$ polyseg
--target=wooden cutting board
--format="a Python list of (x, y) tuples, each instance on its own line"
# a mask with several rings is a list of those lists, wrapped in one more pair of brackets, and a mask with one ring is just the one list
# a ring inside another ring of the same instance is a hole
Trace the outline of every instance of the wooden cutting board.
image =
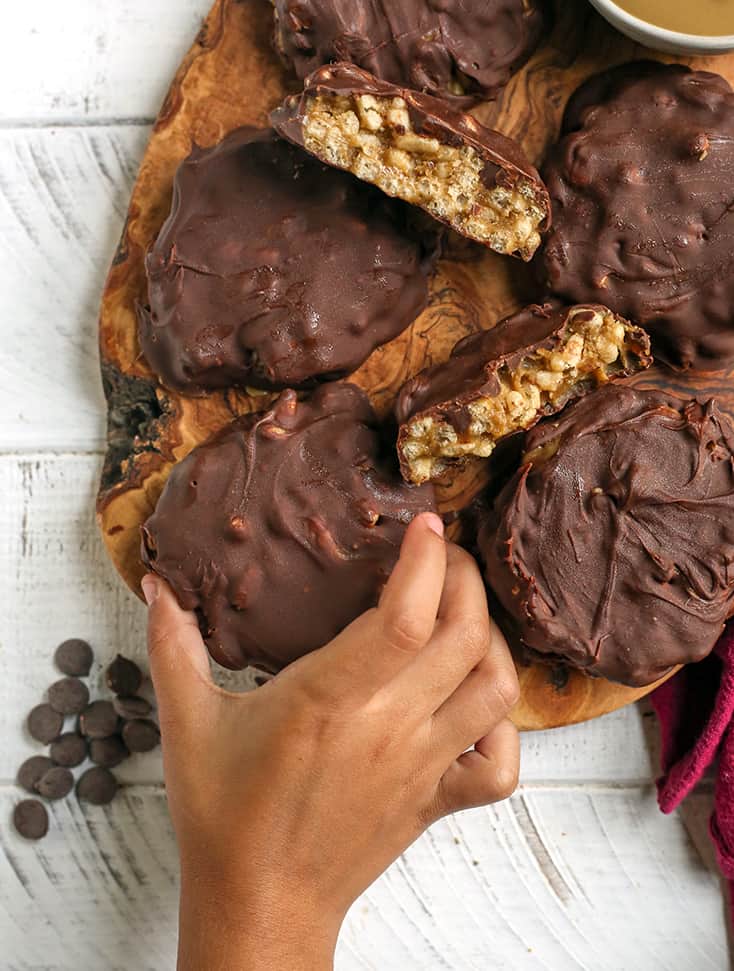
[[(245, 124), (267, 125), (268, 112), (295, 84), (271, 49), (272, 9), (268, 0), (217, 0), (175, 77), (154, 128), (131, 199), (126, 226), (105, 286), (100, 317), (101, 368), (108, 404), (108, 448), (98, 499), (98, 519), (109, 554), (122, 577), (137, 594), (143, 570), (139, 555), (139, 527), (152, 511), (173, 464), (234, 416), (263, 407), (269, 400), (232, 390), (193, 400), (161, 389), (140, 353), (136, 333), (135, 303), (145, 300), (144, 255), (169, 211), (174, 172), (194, 144), (210, 147), (235, 127)], [(466, 334), (487, 327), (536, 297), (529, 268), (518, 261), (503, 257), (454, 241), (432, 280), (430, 307), (402, 336), (376, 351), (351, 379), (366, 389), (379, 413), (386, 415), (401, 384), (425, 365), (445, 359), (456, 341)], [(521, 142), (532, 161), (539, 163), (557, 136), (567, 97), (586, 77), (608, 66), (650, 55), (615, 32), (582, 0), (559, 0), (556, 27), (526, 68), (516, 76), (497, 102), (479, 107), (475, 113), (484, 122)], [(560, 666), (521, 666), (522, 699), (513, 717), (522, 729), (548, 728), (597, 717), (644, 696), (650, 689), (631, 689), (589, 678)], [(660, 369), (637, 379), (637, 383), (688, 392), (717, 393), (734, 414), (732, 374), (697, 379), (696, 384)], [(483, 486), (484, 465), (467, 470), (440, 491), (443, 511), (460, 509)], [(696, 67), (717, 71), (734, 83), (734, 56), (684, 61)]]

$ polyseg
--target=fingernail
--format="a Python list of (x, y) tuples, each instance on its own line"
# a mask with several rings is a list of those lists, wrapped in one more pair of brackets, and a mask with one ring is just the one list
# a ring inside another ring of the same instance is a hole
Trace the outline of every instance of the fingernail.
[(141, 588), (147, 605), (149, 606), (159, 597), (159, 585), (156, 577), (151, 574), (147, 574), (141, 581)]
[(427, 513), (422, 516), (424, 522), (428, 529), (429, 529), (440, 537), (444, 537), (444, 524), (441, 518), (437, 514), (431, 513)]

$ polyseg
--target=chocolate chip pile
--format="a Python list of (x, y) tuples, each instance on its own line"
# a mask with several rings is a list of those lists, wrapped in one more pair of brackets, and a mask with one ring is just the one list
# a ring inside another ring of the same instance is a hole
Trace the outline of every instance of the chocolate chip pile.
[[(106, 669), (104, 682), (114, 695), (112, 700), (101, 699), (90, 701), (89, 688), (83, 679), (89, 676), (94, 658), (91, 646), (82, 639), (70, 639), (60, 644), (55, 653), (55, 663), (64, 677), (50, 686), (47, 692), (47, 702), (35, 706), (27, 717), (27, 726), (32, 738), (49, 746), (49, 755), (33, 755), (20, 766), (17, 776), (17, 783), (29, 793), (51, 801), (66, 798), (75, 787), (75, 779), (71, 770), (82, 765), (88, 758), (93, 764), (76, 779), (76, 795), (79, 800), (100, 806), (110, 803), (118, 789), (118, 782), (111, 770), (133, 753), (150, 751), (158, 746), (160, 737), (158, 726), (151, 719), (152, 705), (138, 694), (143, 678), (140, 668), (132, 661), (118, 655)], [(16, 805), (13, 816), (14, 826), (21, 836), (34, 841), (42, 838), (48, 833), (49, 819), (46, 806), (37, 798), (23, 800)], [(65, 722), (70, 718), (76, 718), (74, 729), (64, 731)]]

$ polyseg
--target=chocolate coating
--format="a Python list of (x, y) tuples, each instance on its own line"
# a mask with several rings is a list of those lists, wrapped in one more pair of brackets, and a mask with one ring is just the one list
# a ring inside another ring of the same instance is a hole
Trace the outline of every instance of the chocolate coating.
[(398, 3), (381, 0), (274, 0), (276, 15), (275, 45), (302, 80), (320, 66), (333, 61), (348, 61), (359, 65), (378, 77), (467, 106), (478, 100), (493, 98), (534, 51), (547, 24), (548, 4), (543, 0), (441, 0), (402, 0)]
[(678, 66), (645, 62), (621, 67), (591, 79), (570, 100), (564, 120), (564, 136), (543, 169), (553, 205), (554, 227), (547, 239), (544, 260), (546, 281), (554, 293), (569, 301), (600, 302), (649, 330), (656, 355), (679, 367), (715, 370), (734, 357), (734, 327), (731, 310), (734, 292), (734, 93), (723, 77)]
[(377, 98), (400, 98), (404, 101), (415, 133), (438, 140), (443, 145), (472, 148), (484, 162), (481, 180), (487, 188), (499, 186), (512, 189), (525, 182), (531, 183), (534, 200), (547, 215), (540, 228), (543, 233), (550, 226), (551, 208), (547, 190), (538, 172), (528, 159), (519, 144), (498, 132), (481, 125), (473, 116), (458, 111), (439, 99), (380, 80), (358, 67), (347, 63), (341, 63), (321, 68), (305, 80), (303, 93), (288, 97), (282, 105), (271, 112), (270, 119), (274, 130), (297, 146), (304, 146), (304, 123), (310, 99), (318, 96), (371, 95)]
[[(398, 424), (403, 425), (419, 414), (429, 414), (449, 423), (460, 433), (472, 421), (467, 406), (478, 399), (496, 396), (501, 388), (498, 373), (502, 368), (515, 369), (526, 356), (540, 349), (553, 350), (568, 333), (571, 314), (603, 312), (605, 308), (595, 305), (569, 307), (551, 303), (531, 305), (505, 319), (489, 330), (470, 335), (456, 345), (447, 361), (426, 369), (407, 382), (402, 388), (396, 402), (395, 411)], [(634, 328), (631, 335), (636, 343), (634, 359), (619, 363), (614, 376), (624, 377), (652, 363), (648, 337), (641, 328)], [(548, 415), (561, 410), (571, 399), (567, 397), (538, 411), (535, 422)], [(577, 396), (594, 386), (577, 385)]]
[(168, 388), (193, 395), (224, 387), (286, 388), (346, 374), (358, 368), (375, 348), (399, 335), (425, 308), (428, 296), (427, 276), (435, 254), (435, 237), (431, 253), (408, 226), (408, 209), (384, 197), (381, 193), (325, 166), (263, 129), (243, 128), (233, 132), (213, 149), (195, 149), (177, 171), (171, 213), (146, 259), (150, 307), (139, 310), (139, 340), (149, 364)]
[(527, 435), (526, 462), (504, 489), (479, 533), (479, 547), (486, 565), (486, 578), (508, 616), (504, 621), (508, 636), (547, 661), (562, 659), (586, 672), (634, 686), (650, 684), (678, 664), (698, 661), (710, 653), (734, 609), (734, 429), (713, 401), (703, 404), (613, 384), (571, 406), (557, 419), (541, 424)]
[(270, 411), (236, 420), (174, 467), (154, 513), (143, 527), (143, 560), (172, 585), (183, 608), (197, 611), (212, 656), (226, 667), (237, 669), (252, 663), (274, 672), (304, 654), (327, 643), (362, 612), (374, 606), (396, 559), (406, 526), (418, 512), (435, 510), (432, 488), (408, 489), (381, 455), (374, 414), (365, 394), (353, 384), (332, 384), (321, 387), (310, 399), (299, 402), (294, 392), (285, 392)]

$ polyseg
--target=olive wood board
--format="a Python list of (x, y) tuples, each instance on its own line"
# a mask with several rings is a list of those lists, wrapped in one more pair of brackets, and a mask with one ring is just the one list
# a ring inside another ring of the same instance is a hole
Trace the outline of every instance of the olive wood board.
[[(103, 294), (99, 332), (102, 375), (108, 404), (108, 448), (98, 498), (98, 520), (108, 552), (121, 576), (138, 596), (143, 567), (140, 558), (140, 526), (152, 511), (173, 464), (235, 416), (262, 408), (271, 398), (229, 389), (203, 398), (186, 398), (161, 388), (141, 354), (137, 339), (136, 304), (146, 299), (144, 257), (169, 211), (174, 173), (194, 144), (208, 147), (242, 124), (266, 125), (269, 111), (297, 86), (270, 46), (274, 13), (268, 0), (217, 0), (177, 72), (154, 127), (131, 198), (125, 227)], [(379, 415), (386, 416), (402, 383), (428, 364), (443, 361), (460, 337), (491, 325), (539, 295), (530, 266), (452, 238), (433, 278), (428, 309), (401, 336), (377, 350), (350, 379), (366, 389)], [(549, 146), (556, 140), (567, 98), (584, 79), (603, 68), (643, 57), (672, 58), (642, 49), (617, 33), (583, 0), (558, 0), (554, 28), (526, 67), (514, 77), (497, 101), (481, 105), (473, 112), (481, 121), (520, 141), (533, 162), (540, 164)], [(653, 688), (633, 689), (585, 676), (561, 665), (518, 665), (523, 695), (512, 717), (523, 730), (544, 729), (595, 718), (643, 697)], [(687, 377), (656, 367), (633, 382), (683, 394), (717, 395), (726, 410), (734, 414), (732, 373)], [(478, 493), (484, 482), (486, 463), (469, 467), (439, 488), (442, 511), (456, 512)], [(698, 68), (716, 71), (734, 82), (734, 56), (679, 59)]]

